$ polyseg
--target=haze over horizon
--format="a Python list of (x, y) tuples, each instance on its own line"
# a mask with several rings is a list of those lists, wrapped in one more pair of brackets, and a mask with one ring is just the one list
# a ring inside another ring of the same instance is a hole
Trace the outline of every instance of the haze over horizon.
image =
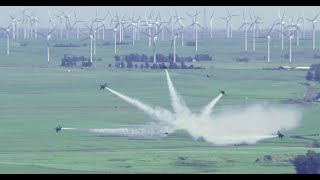
[[(91, 21), (96, 15), (96, 9), (99, 16), (102, 17), (106, 16), (108, 9), (113, 16), (117, 13), (120, 17), (126, 15), (131, 17), (133, 13), (137, 17), (141, 16), (141, 20), (144, 20), (144, 16), (149, 14), (152, 10), (154, 13), (152, 18), (156, 17), (158, 12), (160, 12), (162, 20), (167, 21), (169, 20), (168, 12), (170, 12), (172, 16), (175, 15), (175, 9), (182, 18), (187, 27), (193, 20), (185, 13), (194, 14), (198, 11), (202, 11), (198, 18), (199, 24), (207, 28), (209, 25), (209, 19), (213, 10), (215, 11), (214, 16), (214, 29), (225, 29), (226, 23), (221, 17), (227, 17), (227, 9), (233, 14), (239, 15), (232, 18), (232, 25), (234, 30), (238, 29), (243, 22), (243, 11), (245, 12), (246, 20), (250, 22), (249, 11), (253, 16), (253, 11), (257, 17), (258, 16), (262, 18), (260, 28), (269, 28), (273, 22), (278, 20), (278, 11), (285, 12), (285, 22), (288, 23), (289, 18), (293, 18), (294, 23), (298, 17), (304, 15), (305, 18), (312, 19), (320, 12), (319, 6), (0, 6), (0, 24), (3, 28), (8, 26), (10, 22), (10, 15), (15, 15), (19, 18), (22, 18), (21, 8), (30, 8), (29, 13), (34, 10), (35, 14), (39, 19), (39, 28), (48, 28), (48, 9), (52, 12), (59, 10), (62, 10), (67, 12), (74, 11), (76, 12), (78, 18), (87, 22)], [(312, 23), (306, 20), (305, 25), (306, 29), (312, 29)], [(107, 28), (109, 27), (110, 21), (110, 16), (107, 16), (106, 21)], [(59, 23), (59, 19), (55, 17), (53, 18), (56, 20), (55, 24)], [(204, 9), (206, 9), (206, 19), (203, 15)], [(72, 13), (72, 19), (74, 17)], [(317, 29), (317, 22), (316, 27)]]

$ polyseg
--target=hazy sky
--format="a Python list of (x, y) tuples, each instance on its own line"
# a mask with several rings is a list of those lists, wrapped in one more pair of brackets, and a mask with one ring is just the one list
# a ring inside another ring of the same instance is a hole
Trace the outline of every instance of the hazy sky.
[[(263, 23), (260, 27), (269, 27), (274, 21), (278, 19), (278, 10), (285, 11), (285, 21), (287, 22), (290, 17), (296, 20), (298, 16), (304, 14), (304, 17), (311, 19), (320, 11), (320, 6), (28, 6), (24, 8), (30, 8), (31, 10), (35, 10), (35, 14), (39, 19), (39, 27), (48, 27), (48, 10), (53, 11), (57, 10), (76, 11), (78, 18), (87, 22), (94, 18), (97, 9), (99, 16), (104, 16), (108, 9), (114, 16), (116, 11), (120, 15), (126, 14), (132, 16), (133, 11), (135, 13), (135, 17), (142, 16), (142, 18), (152, 10), (155, 12), (154, 15), (155, 18), (157, 12), (159, 11), (163, 20), (169, 20), (168, 11), (174, 16), (174, 9), (176, 9), (180, 16), (186, 18), (183, 22), (186, 26), (191, 23), (191, 19), (187, 16), (185, 12), (189, 12), (191, 14), (195, 14), (196, 10), (201, 11), (205, 8), (207, 13), (207, 26), (209, 26), (209, 17), (211, 16), (212, 10), (215, 10), (214, 19), (214, 24), (215, 28), (225, 28), (227, 23), (219, 17), (226, 17), (226, 9), (235, 14), (241, 15), (237, 17), (233, 17), (232, 22), (234, 29), (239, 28), (243, 21), (242, 14), (244, 10), (249, 21), (249, 11), (253, 12), (258, 16), (262, 18), (261, 22)], [(21, 10), (22, 6), (0, 6), (0, 24), (3, 28), (8, 25), (10, 21), (9, 14), (14, 14), (19, 17), (21, 17)], [(198, 21), (203, 26), (204, 17), (203, 19), (203, 13), (199, 15)], [(306, 21), (305, 27), (308, 29), (312, 27), (310, 22)], [(108, 25), (110, 21), (110, 17), (107, 17)]]

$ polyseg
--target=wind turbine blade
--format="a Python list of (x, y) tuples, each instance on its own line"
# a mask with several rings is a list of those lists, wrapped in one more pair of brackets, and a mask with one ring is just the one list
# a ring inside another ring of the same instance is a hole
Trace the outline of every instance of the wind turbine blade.
[(213, 10), (211, 15), (210, 18), (212, 19), (214, 15), (215, 10)]
[(193, 16), (187, 12), (185, 13), (191, 18), (193, 18)]
[(153, 14), (153, 9), (149, 15), (149, 20), (152, 18)]
[(240, 27), (239, 29), (240, 31), (245, 24), (244, 22)]
[(171, 36), (173, 36), (173, 35), (169, 29), (165, 26), (164, 26)]
[(320, 13), (319, 13), (315, 16), (314, 20), (316, 20), (317, 16), (318, 17)]
[(285, 11), (284, 11), (282, 16), (281, 21), (283, 21), (285, 13)]
[(52, 34), (55, 30), (57, 26), (54, 26), (48, 34), (48, 35)]
[(85, 38), (81, 40), (77, 41), (78, 42), (84, 41), (88, 39), (90, 39), (90, 37), (86, 37), (88, 38)]
[(152, 36), (144, 32), (140, 32), (150, 37), (152, 37)]
[(37, 32), (36, 32), (33, 30), (32, 32), (42, 36), (46, 38), (47, 36), (41, 33)]
[(160, 33), (162, 29), (159, 29), (155, 36), (156, 36)]

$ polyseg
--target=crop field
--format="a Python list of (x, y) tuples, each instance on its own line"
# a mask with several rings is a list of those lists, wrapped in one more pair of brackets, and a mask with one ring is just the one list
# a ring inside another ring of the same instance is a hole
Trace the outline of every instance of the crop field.
[[(212, 39), (199, 39), (198, 52), (196, 53), (193, 46), (181, 46), (181, 39), (177, 38), (176, 53), (180, 56), (192, 56), (198, 53), (209, 53), (214, 61), (192, 62), (195, 66), (202, 66), (206, 69), (178, 70), (168, 69), (175, 87), (192, 112), (198, 112), (208, 103), (219, 94), (219, 89), (223, 89), (227, 95), (222, 97), (213, 110), (213, 114), (228, 109), (240, 109), (258, 103), (265, 103), (271, 106), (295, 106), (301, 111), (302, 117), (297, 128), (285, 132), (283, 141), (275, 137), (262, 140), (254, 144), (240, 144), (220, 146), (202, 139), (196, 139), (183, 129), (178, 130), (163, 138), (155, 139), (145, 139), (111, 136), (84, 131), (63, 130), (56, 134), (53, 128), (61, 123), (63, 127), (84, 129), (97, 128), (132, 128), (151, 123), (156, 121), (135, 107), (106, 90), (99, 92), (99, 85), (107, 82), (109, 88), (153, 106), (158, 106), (172, 111), (165, 70), (114, 68), (114, 52), (113, 45), (102, 46), (103, 41), (97, 41), (97, 57), (103, 60), (94, 62), (95, 67), (88, 69), (61, 67), (61, 59), (64, 54), (90, 57), (90, 42), (74, 39), (66, 40), (52, 39), (51, 44), (62, 43), (89, 44), (84, 47), (65, 48), (51, 47), (51, 62), (47, 63), (46, 41), (42, 39), (32, 40), (12, 40), (10, 47), (10, 56), (6, 56), (6, 38), (0, 38), (0, 173), (229, 173), (265, 173), (288, 174), (295, 173), (294, 165), (289, 161), (297, 155), (304, 154), (309, 150), (320, 152), (319, 148), (312, 147), (313, 140), (320, 140), (320, 130), (319, 119), (320, 105), (316, 102), (309, 105), (284, 103), (289, 99), (302, 99), (306, 92), (306, 87), (302, 84), (307, 82), (305, 78), (307, 71), (291, 70), (263, 70), (263, 68), (276, 68), (283, 65), (290, 66), (309, 66), (320, 61), (313, 58), (314, 53), (311, 39), (300, 40), (300, 47), (292, 43), (292, 62), (280, 56), (288, 53), (288, 39), (282, 52), (278, 36), (271, 41), (271, 62), (267, 63), (265, 58), (267, 45), (266, 39), (258, 38), (255, 52), (252, 51), (251, 40), (248, 41), (248, 52), (244, 51), (242, 38), (227, 39), (219, 37)], [(130, 39), (124, 39), (130, 45), (119, 45), (118, 56), (134, 53), (153, 55), (153, 47), (148, 48), (148, 41), (144, 37), (133, 46)], [(158, 40), (156, 49), (158, 53), (169, 54), (171, 42), (167, 36), (164, 41)], [(238, 63), (233, 59), (243, 56), (250, 57), (249, 63)], [(319, 82), (310, 82), (315, 88), (319, 88)], [(19, 43), (28, 43), (22, 48)], [(212, 74), (209, 79), (205, 74)], [(107, 64), (113, 64), (110, 69)], [(298, 136), (303, 138), (293, 138)]]

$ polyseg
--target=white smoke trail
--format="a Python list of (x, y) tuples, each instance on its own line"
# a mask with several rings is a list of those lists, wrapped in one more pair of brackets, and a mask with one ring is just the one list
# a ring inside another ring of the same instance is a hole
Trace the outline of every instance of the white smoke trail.
[(186, 116), (186, 117), (190, 115), (191, 113), (190, 111), (181, 97), (175, 89), (170, 77), (169, 73), (168, 72), (166, 68), (166, 74), (168, 87), (171, 99), (172, 106), (174, 110), (176, 116)]
[[(292, 107), (273, 107), (264, 105), (252, 105), (239, 110), (231, 109), (227, 109), (217, 114), (213, 118), (211, 115), (211, 111), (222, 96), (221, 94), (215, 98), (202, 110), (200, 114), (191, 113), (183, 101), (179, 96), (173, 85), (168, 73), (166, 70), (167, 75), (168, 87), (170, 92), (171, 102), (175, 111), (174, 115), (168, 110), (159, 107), (154, 108), (144, 104), (137, 100), (131, 98), (108, 88), (107, 89), (114, 94), (142, 110), (153, 118), (167, 123), (168, 127), (170, 127), (170, 133), (178, 129), (185, 129), (194, 139), (202, 138), (208, 142), (218, 145), (224, 145), (245, 143), (252, 144), (264, 139), (276, 137), (277, 131), (284, 129), (287, 131), (295, 128), (298, 126), (302, 116), (301, 112), (297, 109)], [(152, 136), (152, 133), (160, 131), (149, 130), (152, 128), (133, 129), (123, 128), (116, 129), (91, 129), (91, 132), (96, 132), (105, 133), (111, 135), (140, 136)]]
[(188, 131), (188, 133), (196, 139), (202, 138), (217, 145), (221, 145), (245, 143), (252, 144), (266, 138), (275, 137), (278, 130), (284, 129), (287, 131), (297, 127), (301, 118), (301, 114), (298, 109), (285, 107), (270, 107), (259, 105), (252, 105), (244, 109), (236, 110), (227, 109), (213, 117), (205, 117), (191, 116), (189, 120), (181, 119), (177, 119), (175, 125)]
[(152, 118), (156, 120), (158, 120), (166, 122), (170, 122), (174, 121), (174, 117), (172, 113), (169, 111), (165, 109), (158, 107), (154, 108), (147, 105), (137, 100), (131, 98), (113, 90), (107, 87), (105, 88), (122, 99), (128, 102), (142, 110)]
[(105, 129), (88, 129), (89, 132), (97, 133), (109, 136), (119, 136), (128, 137), (147, 138), (159, 138), (167, 136), (167, 134), (169, 134), (175, 131), (175, 129), (171, 126), (163, 126), (161, 127), (151, 127), (131, 128), (125, 128)]
[(207, 141), (219, 145), (223, 145), (245, 143), (252, 144), (267, 138), (276, 137), (274, 134), (281, 129), (289, 130), (297, 127), (302, 115), (297, 109), (277, 107), (278, 108), (273, 108), (260, 105), (254, 105), (233, 113), (231, 110), (226, 110), (218, 116), (214, 117), (210, 116), (213, 108), (223, 95), (221, 94), (215, 98), (202, 110), (200, 114), (191, 113), (187, 108), (183, 108), (185, 105), (177, 95), (177, 93), (172, 83), (168, 72), (166, 71), (169, 90), (172, 104), (179, 110), (175, 113), (181, 113), (181, 115), (176, 115), (176, 118), (173, 124), (179, 129), (185, 129), (194, 139), (202, 138)]
[(77, 130), (79, 128), (60, 128), (63, 130)]
[(211, 113), (213, 108), (214, 108), (215, 105), (220, 99), (223, 95), (224, 94), (221, 94), (219, 95), (215, 98), (206, 106), (204, 108), (201, 113), (201, 117), (206, 117), (210, 116)]

